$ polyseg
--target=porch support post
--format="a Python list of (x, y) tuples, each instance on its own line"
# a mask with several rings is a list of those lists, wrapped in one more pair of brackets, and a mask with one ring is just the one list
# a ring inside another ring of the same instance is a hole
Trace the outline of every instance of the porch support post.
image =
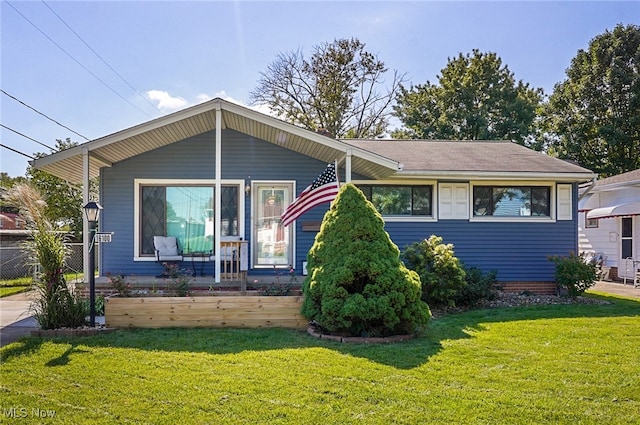
[(214, 250), (216, 254), (216, 260), (214, 265), (215, 273), (215, 283), (221, 283), (221, 245), (220, 241), (221, 233), (221, 170), (222, 163), (221, 152), (221, 138), (222, 116), (221, 105), (218, 103), (215, 110), (215, 167), (215, 195), (214, 200), (215, 204), (214, 211), (214, 232), (215, 236), (214, 241)]
[(346, 150), (345, 171), (345, 182), (347, 183), (351, 182), (351, 165), (352, 153), (352, 149), (348, 148)]
[[(85, 283), (87, 283), (91, 272), (89, 261), (89, 249), (90, 245), (89, 226), (85, 212), (81, 211), (83, 219), (83, 230), (82, 234), (83, 246), (83, 279)], [(90, 194), (90, 187), (89, 182), (90, 178), (89, 157), (89, 151), (87, 147), (83, 147), (82, 152), (83, 180), (83, 201), (82, 205), (86, 205), (90, 200), (89, 198)]]

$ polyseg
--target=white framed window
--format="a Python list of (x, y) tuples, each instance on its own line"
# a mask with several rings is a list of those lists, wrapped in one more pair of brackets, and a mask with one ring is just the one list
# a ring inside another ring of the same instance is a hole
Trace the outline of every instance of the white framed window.
[(557, 208), (556, 203), (556, 186), (553, 182), (517, 181), (513, 182), (497, 181), (477, 181), (471, 183), (471, 200), (470, 211), (471, 221), (507, 221), (546, 222), (555, 221)]
[(599, 222), (597, 218), (586, 218), (586, 213), (585, 215), (585, 228), (598, 228), (599, 226)]
[[(180, 250), (185, 253), (196, 252), (213, 252), (215, 232), (215, 180), (136, 179), (134, 183), (135, 187), (134, 204), (134, 256), (136, 260), (155, 260), (153, 240), (153, 236), (173, 236), (177, 238)], [(221, 183), (221, 237), (244, 238), (244, 181), (227, 180)]]
[(435, 194), (435, 183), (418, 184), (405, 182), (365, 181), (353, 182), (364, 194), (367, 199), (371, 202), (379, 213), (384, 217), (385, 221), (435, 221), (436, 209), (434, 204)]

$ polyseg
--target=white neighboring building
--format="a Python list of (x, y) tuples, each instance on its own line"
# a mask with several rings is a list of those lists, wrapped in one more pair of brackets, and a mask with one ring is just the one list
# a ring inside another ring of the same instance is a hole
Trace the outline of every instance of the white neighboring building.
[(633, 280), (636, 270), (640, 268), (640, 169), (596, 181), (594, 185), (584, 190), (580, 195), (578, 208), (579, 214), (579, 252), (600, 253), (606, 258), (605, 269), (610, 269), (610, 279), (621, 279), (625, 278)]

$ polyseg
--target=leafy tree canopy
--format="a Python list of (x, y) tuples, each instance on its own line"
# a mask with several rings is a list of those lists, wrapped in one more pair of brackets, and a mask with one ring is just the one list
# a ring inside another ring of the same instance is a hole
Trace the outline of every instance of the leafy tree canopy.
[(640, 27), (636, 25), (620, 25), (612, 31), (608, 31), (592, 39), (587, 50), (579, 50), (566, 72), (568, 79), (556, 85), (545, 110), (545, 127), (548, 132), (550, 150), (560, 158), (573, 160), (605, 177), (627, 172), (640, 168)]
[[(31, 166), (27, 168), (27, 175), (30, 179), (32, 183), (44, 197), (47, 205), (45, 211), (48, 220), (55, 224), (59, 227), (70, 232), (75, 240), (81, 240), (83, 221), (83, 201), (82, 186), (78, 185), (74, 185), (62, 179), (41, 170), (36, 169)], [(73, 142), (68, 138), (65, 140), (56, 140), (56, 150), (59, 151), (65, 150), (77, 145), (77, 142)], [(96, 192), (97, 185), (92, 181), (92, 192)], [(47, 155), (42, 153), (37, 153), (33, 155), (37, 158)]]
[(307, 61), (300, 50), (277, 54), (276, 58), (261, 75), (258, 85), (251, 93), (250, 98), (253, 103), (265, 104), (277, 115), (287, 121), (315, 131), (326, 130), (334, 137), (363, 138), (370, 138), (382, 135), (386, 132), (391, 111), (391, 104), (404, 77), (394, 70), (390, 82), (385, 86), (388, 69), (377, 56), (365, 50), (365, 44), (354, 38), (349, 39), (337, 39), (332, 43), (323, 43), (314, 47), (312, 56)]
[(514, 75), (495, 53), (483, 53), (475, 48), (470, 56), (461, 54), (456, 58), (450, 59), (438, 78), (438, 85), (428, 81), (424, 84), (412, 86), (408, 89), (401, 85), (394, 112), (405, 127), (392, 133), (395, 138), (441, 139), (454, 140), (510, 140), (529, 145), (527, 137), (533, 134), (536, 111), (540, 104), (542, 96), (542, 89), (535, 89), (520, 81), (516, 82)]
[(27, 183), (27, 178), (21, 176), (15, 177), (11, 177), (5, 172), (0, 172), (0, 212), (18, 213), (19, 209), (18, 205), (13, 205), (8, 199), (8, 193), (10, 189), (19, 184)]

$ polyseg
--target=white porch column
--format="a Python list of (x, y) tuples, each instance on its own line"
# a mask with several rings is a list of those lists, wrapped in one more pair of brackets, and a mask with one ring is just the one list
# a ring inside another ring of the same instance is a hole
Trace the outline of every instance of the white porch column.
[(352, 149), (348, 148), (346, 150), (345, 171), (345, 182), (347, 183), (351, 182), (351, 165), (352, 153)]
[[(83, 230), (82, 234), (83, 246), (83, 270), (84, 282), (87, 283), (91, 272), (89, 269), (89, 249), (90, 245), (89, 234), (89, 228), (86, 216), (83, 209), (83, 211), (81, 211), (83, 219)], [(83, 174), (83, 206), (87, 204), (90, 200), (89, 198), (90, 194), (90, 186), (89, 182), (90, 178), (89, 159), (89, 151), (87, 147), (82, 148)]]
[(214, 200), (215, 204), (214, 209), (214, 231), (215, 235), (214, 242), (214, 250), (216, 254), (216, 259), (214, 267), (215, 273), (215, 283), (220, 283), (221, 265), (221, 245), (220, 241), (221, 233), (221, 170), (222, 163), (221, 152), (221, 137), (222, 115), (220, 103), (217, 103), (215, 113), (216, 113), (215, 132), (215, 195)]

